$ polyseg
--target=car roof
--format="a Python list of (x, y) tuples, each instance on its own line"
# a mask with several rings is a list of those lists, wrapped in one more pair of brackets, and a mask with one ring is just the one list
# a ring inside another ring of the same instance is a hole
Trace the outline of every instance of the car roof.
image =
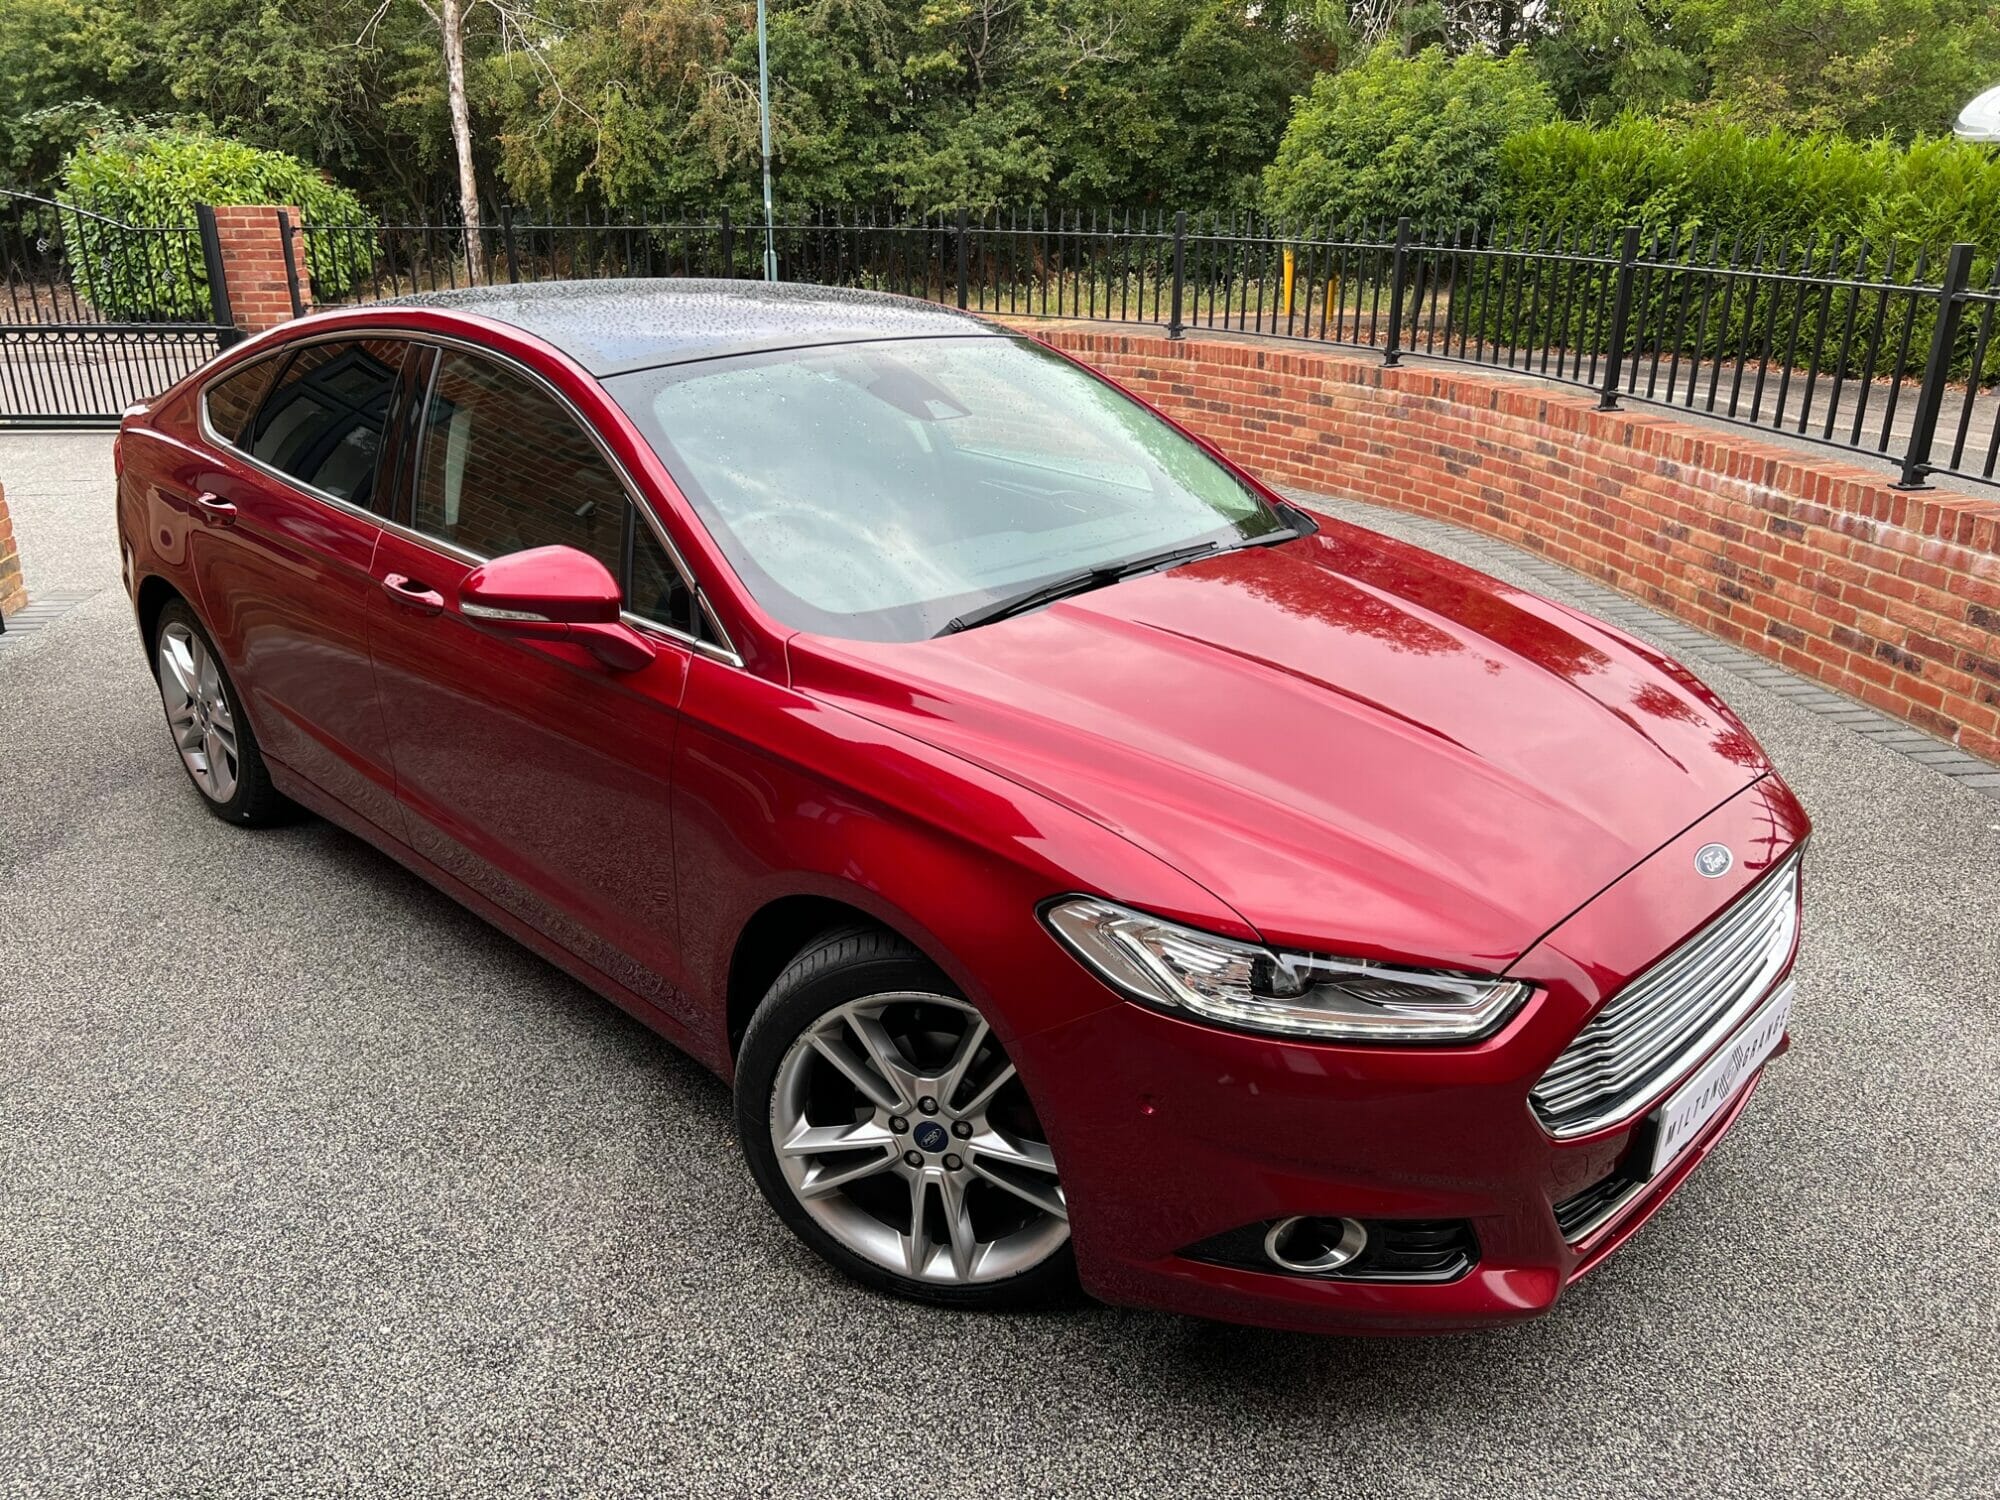
[(396, 300), (396, 304), (468, 312), (513, 326), (558, 347), (596, 376), (760, 351), (901, 338), (993, 336), (1001, 331), (968, 314), (914, 298), (854, 289), (720, 279), (636, 278), (506, 285), (414, 294)]

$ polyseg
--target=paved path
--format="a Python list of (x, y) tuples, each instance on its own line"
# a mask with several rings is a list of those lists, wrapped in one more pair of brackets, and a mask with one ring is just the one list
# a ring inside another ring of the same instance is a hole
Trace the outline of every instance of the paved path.
[[(1797, 1039), (1732, 1137), (1649, 1229), (1537, 1324), (1493, 1335), (1407, 1342), (1318, 1341), (1088, 1306), (1050, 1317), (950, 1317), (875, 1298), (824, 1272), (776, 1228), (738, 1163), (724, 1089), (620, 1014), (368, 850), (322, 824), (248, 835), (206, 817), (171, 757), (115, 578), (104, 437), (5, 436), (0, 461), (35, 586), (102, 590), (51, 623), (0, 646), (0, 1495), (548, 1494), (1677, 1496), (1992, 1495), (2000, 1488), (2000, 1141), (1993, 1082), (2000, 1074), (2000, 806), (1726, 666), (1701, 668), (1748, 718), (1817, 817)], [(1567, 576), (1426, 522), (1377, 520), (1562, 595)]]

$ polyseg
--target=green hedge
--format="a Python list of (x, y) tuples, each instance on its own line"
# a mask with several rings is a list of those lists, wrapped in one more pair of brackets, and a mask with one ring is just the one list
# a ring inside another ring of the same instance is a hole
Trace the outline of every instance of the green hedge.
[[(1498, 152), (1503, 243), (1615, 254), (1617, 229), (1637, 225), (1643, 258), (1743, 266), (1819, 278), (1931, 283), (1941, 280), (1945, 250), (1955, 241), (1975, 244), (1972, 285), (1987, 285), (2000, 247), (2000, 153), (1947, 139), (1921, 140), (1910, 146), (1727, 128), (1690, 129), (1630, 118), (1599, 129), (1567, 122), (1544, 125), (1507, 139)], [(1920, 367), (1935, 325), (1936, 297), (1705, 275), (1698, 271), (1640, 270), (1626, 350), (1695, 359), (1760, 359), (1808, 369), (1823, 328), (1826, 342), (1819, 370), (1830, 377), (1844, 334), (1853, 334), (1841, 374), (1866, 378), (1891, 372), (1901, 348)], [(1514, 347), (1547, 342), (1556, 330), (1548, 308), (1535, 303), (1531, 273), (1526, 296), (1452, 298), (1454, 328)], [(1568, 307), (1567, 347), (1604, 353), (1610, 272), (1577, 274), (1557, 312)], [(1979, 319), (1976, 312), (1962, 321), (1952, 371), (1962, 379), (1970, 370)], [(1982, 376), (2000, 375), (2000, 341), (1984, 354)]]
[[(296, 205), (307, 223), (373, 224), (356, 195), (289, 155), (191, 131), (134, 128), (97, 136), (70, 156), (62, 173), (63, 196), (86, 212), (65, 215), (65, 235), (78, 291), (107, 318), (206, 320), (210, 306), (205, 267), (194, 227), (196, 205)], [(357, 236), (354, 250), (314, 259), (315, 286), (331, 298), (341, 295), (369, 271), (370, 236)], [(147, 231), (128, 234), (94, 215)]]
[[(1265, 183), (1266, 207), (1304, 235), (1328, 225), (1384, 227), (1405, 214), (1431, 244), (1473, 234), (1528, 246), (1607, 249), (1622, 226), (1640, 226), (1643, 248), (1695, 263), (1730, 261), (1867, 280), (1937, 281), (1950, 243), (1975, 244), (1974, 285), (1987, 286), (2000, 250), (2000, 152), (1942, 137), (1908, 144), (1625, 118), (1600, 127), (1558, 120), (1525, 58), (1447, 57), (1435, 48), (1408, 59), (1385, 47), (1343, 73), (1322, 76), (1299, 101)], [(1769, 341), (1773, 361), (1782, 359), (1797, 311), (1799, 349), (1807, 352), (1821, 327), (1837, 343), (1852, 314), (1857, 345), (1846, 374), (1879, 373), (1894, 360), (1908, 306), (1911, 359), (1921, 362), (1935, 320), (1935, 301), (1891, 294), (1872, 370), (1861, 360), (1880, 299), (1877, 294), (1738, 281), (1724, 321), (1718, 293), (1701, 317), (1706, 277), (1657, 271), (1640, 277), (1632, 322), (1632, 345), (1703, 358), (1758, 357)], [(1553, 309), (1536, 301), (1534, 277), (1497, 301), (1467, 296), (1465, 274), (1449, 304), (1454, 333), (1518, 347), (1548, 340), (1561, 320), (1567, 347), (1601, 353), (1609, 335), (1600, 312), (1610, 276), (1584, 271)], [(1969, 370), (1978, 317), (1961, 332), (1955, 368)], [(2000, 374), (2000, 338), (1988, 344), (1983, 374)]]
[(1919, 140), (1910, 146), (1825, 135), (1751, 134), (1735, 127), (1683, 129), (1656, 120), (1624, 119), (1601, 129), (1563, 121), (1519, 132), (1498, 149), (1500, 218), (1512, 222), (1593, 231), (1633, 224), (1661, 234), (1696, 232), (1704, 241), (1718, 235), (1725, 249), (1740, 235), (1747, 248), (1761, 238), (1799, 251), (1840, 235), (1850, 246), (1864, 239), (1879, 251), (1895, 245), (1905, 260), (1921, 247), (1936, 253), (1955, 240), (2000, 250), (2000, 152), (1947, 138)]

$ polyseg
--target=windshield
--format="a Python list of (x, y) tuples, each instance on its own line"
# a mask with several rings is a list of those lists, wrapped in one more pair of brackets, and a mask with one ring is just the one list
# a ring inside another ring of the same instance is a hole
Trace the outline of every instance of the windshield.
[(1203, 450), (1138, 404), (1069, 362), (1025, 340), (998, 336), (896, 340), (741, 356), (627, 374), (605, 385), (639, 425), (762, 607), (791, 628), (861, 639), (912, 640), (934, 635), (956, 618), (1055, 579), (1204, 541), (1227, 546), (1290, 534), (1293, 525)]

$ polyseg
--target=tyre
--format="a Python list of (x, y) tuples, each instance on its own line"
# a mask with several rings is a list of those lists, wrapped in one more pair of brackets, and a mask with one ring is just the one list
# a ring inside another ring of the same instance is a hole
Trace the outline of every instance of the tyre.
[(154, 637), (154, 667), (170, 733), (181, 762), (209, 810), (224, 821), (243, 826), (262, 826), (285, 821), (296, 809), (273, 787), (238, 695), (204, 627), (184, 601), (174, 600), (163, 608)]
[(750, 1023), (739, 1055), (737, 1125), (752, 1173), (776, 1213), (823, 1259), (865, 1284), (914, 1300), (967, 1308), (1033, 1305), (1067, 1297), (1076, 1289), (1066, 1204), (1052, 1152), (1012, 1062), (982, 1016), (926, 958), (889, 933), (863, 929), (827, 934), (803, 951), (773, 984)]

